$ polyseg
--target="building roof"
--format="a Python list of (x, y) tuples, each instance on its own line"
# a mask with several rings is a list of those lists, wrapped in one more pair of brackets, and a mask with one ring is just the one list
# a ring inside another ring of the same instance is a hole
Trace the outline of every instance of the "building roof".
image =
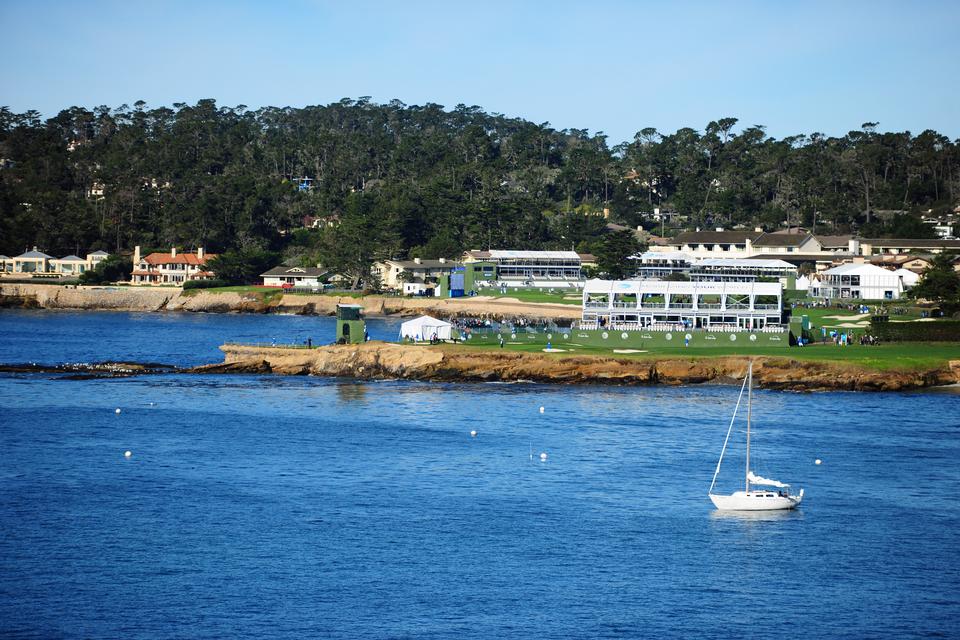
[(930, 239), (909, 239), (887, 238), (878, 238), (874, 239), (862, 238), (859, 242), (876, 247), (913, 248), (943, 248), (941, 249), (953, 248), (960, 249), (960, 240)]
[(808, 234), (774, 233), (766, 233), (755, 239), (753, 243), (755, 247), (800, 247), (814, 237)]
[(696, 231), (694, 232), (684, 232), (677, 235), (673, 240), (672, 244), (723, 244), (744, 243), (748, 240), (754, 241), (758, 238), (763, 235), (762, 232), (748, 231)]
[(0, 254), (0, 260), (9, 260), (10, 258), (8, 256)]
[(42, 252), (38, 251), (36, 249), (24, 253), (16, 257), (16, 259), (54, 259), (53, 257)]
[(871, 264), (861, 263), (846, 263), (822, 272), (827, 275), (891, 275), (891, 271)]
[(278, 266), (272, 268), (266, 272), (260, 274), (260, 277), (292, 276), (307, 277), (319, 277), (328, 273), (328, 269), (313, 267), (295, 267)]
[(755, 254), (749, 259), (781, 259), (792, 264), (804, 262), (832, 262), (840, 259), (853, 257), (853, 254), (845, 252), (839, 253), (767, 253)]
[(877, 264), (896, 265), (919, 260), (929, 263), (933, 259), (931, 255), (925, 254), (914, 254), (908, 253), (906, 254), (881, 254), (875, 255), (870, 258), (870, 263)]
[(631, 256), (631, 259), (648, 260), (661, 260), (687, 262), (692, 262), (693, 258), (687, 253), (676, 251), (647, 251), (637, 255)]
[(59, 259), (58, 261), (63, 262), (69, 261), (72, 262), (86, 262), (86, 260), (75, 255), (72, 254), (65, 257)]
[(815, 235), (814, 238), (820, 243), (823, 248), (845, 248), (849, 247), (849, 242), (853, 239), (853, 235)]
[(739, 268), (779, 268), (796, 269), (796, 266), (785, 261), (777, 259), (732, 258), (710, 258), (698, 261), (694, 266)]
[(197, 266), (204, 265), (210, 259), (216, 256), (216, 254), (204, 254), (203, 258), (199, 258), (196, 253), (177, 253), (176, 257), (168, 253), (151, 253), (142, 259), (151, 265), (184, 264)]
[(411, 260), (384, 260), (383, 263), (390, 263), (408, 270), (429, 269), (434, 269), (451, 268), (455, 266), (460, 266), (460, 263), (448, 260), (436, 260), (422, 259), (418, 262)]
[(92, 253), (89, 255), (94, 256), (100, 255), (105, 256), (109, 256), (109, 253), (102, 250), (98, 250)]
[(491, 258), (510, 259), (558, 259), (573, 260), (580, 259), (580, 255), (574, 251), (530, 251), (508, 250), (490, 250), (488, 253)]

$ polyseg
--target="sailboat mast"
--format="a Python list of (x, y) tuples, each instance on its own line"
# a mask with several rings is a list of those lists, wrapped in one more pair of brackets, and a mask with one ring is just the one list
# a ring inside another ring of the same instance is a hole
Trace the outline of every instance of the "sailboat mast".
[(752, 398), (752, 361), (749, 362), (748, 369), (748, 394), (747, 417), (746, 457), (745, 491), (749, 493), (750, 453), (750, 436), (751, 420)]

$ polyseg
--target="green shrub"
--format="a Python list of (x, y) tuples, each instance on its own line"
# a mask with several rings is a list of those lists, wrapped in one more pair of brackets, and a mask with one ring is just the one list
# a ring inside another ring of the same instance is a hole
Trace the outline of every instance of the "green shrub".
[(960, 341), (960, 320), (938, 320), (927, 322), (890, 322), (885, 319), (871, 318), (870, 333), (884, 341), (895, 342), (955, 342)]
[(208, 280), (189, 280), (183, 283), (183, 290), (218, 288), (228, 286), (228, 285), (225, 281), (218, 279), (212, 279)]

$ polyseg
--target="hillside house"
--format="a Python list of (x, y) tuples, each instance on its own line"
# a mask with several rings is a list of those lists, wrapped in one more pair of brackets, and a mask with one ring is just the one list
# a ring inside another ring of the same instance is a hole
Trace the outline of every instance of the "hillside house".
[(144, 257), (140, 256), (140, 246), (135, 246), (133, 261), (132, 283), (139, 285), (155, 285), (166, 284), (181, 285), (188, 280), (195, 280), (214, 279), (214, 274), (206, 269), (207, 262), (217, 254), (206, 254), (203, 248), (198, 248), (197, 253), (179, 253), (174, 246), (169, 253), (152, 253)]

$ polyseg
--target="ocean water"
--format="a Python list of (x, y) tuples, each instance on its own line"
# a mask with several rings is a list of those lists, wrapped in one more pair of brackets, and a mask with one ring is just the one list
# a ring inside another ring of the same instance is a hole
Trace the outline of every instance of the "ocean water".
[[(640, 387), (370, 382), (303, 377), (166, 375), (104, 380), (69, 380), (53, 375), (0, 375), (0, 636), (14, 638), (639, 638), (887, 638), (960, 636), (960, 396), (944, 394), (755, 393), (754, 470), (805, 488), (805, 503), (796, 511), (748, 517), (716, 513), (706, 495), (738, 389), (730, 386)], [(218, 361), (223, 340), (316, 340), (333, 331), (330, 320), (300, 317), (21, 312), (0, 312), (0, 362), (56, 362), (128, 359), (187, 365)], [(738, 429), (720, 475), (719, 490), (734, 490), (743, 477), (743, 442)], [(396, 324), (373, 321), (374, 336), (395, 335)]]

